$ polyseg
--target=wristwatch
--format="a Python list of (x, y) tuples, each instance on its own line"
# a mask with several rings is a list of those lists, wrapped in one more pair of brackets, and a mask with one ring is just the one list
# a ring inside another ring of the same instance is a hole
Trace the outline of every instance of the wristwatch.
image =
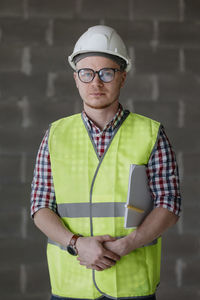
[(76, 243), (78, 238), (82, 236), (78, 234), (79, 235), (74, 234), (71, 239), (68, 245), (67, 244), (67, 249), (68, 253), (74, 256), (77, 256), (78, 255), (78, 251), (76, 247)]

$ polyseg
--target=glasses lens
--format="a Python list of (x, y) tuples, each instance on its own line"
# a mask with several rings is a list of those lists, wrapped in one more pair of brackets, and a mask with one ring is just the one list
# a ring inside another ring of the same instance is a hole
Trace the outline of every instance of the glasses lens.
[(99, 76), (102, 81), (106, 82), (110, 82), (114, 79), (115, 71), (113, 69), (105, 68), (103, 70), (102, 68), (99, 72)]
[(87, 83), (92, 81), (94, 77), (94, 71), (90, 69), (80, 69), (78, 72), (79, 78), (81, 81)]

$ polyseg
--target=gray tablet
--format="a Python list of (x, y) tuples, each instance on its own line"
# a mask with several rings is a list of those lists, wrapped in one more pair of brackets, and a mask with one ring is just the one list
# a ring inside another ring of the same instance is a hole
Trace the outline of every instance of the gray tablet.
[(142, 222), (149, 213), (153, 208), (153, 202), (150, 191), (148, 183), (148, 180), (146, 172), (146, 166), (144, 165), (136, 165), (132, 164), (131, 166), (130, 164), (129, 183), (127, 201), (125, 209), (125, 220), (124, 227), (127, 228), (132, 228), (136, 227), (142, 223)]

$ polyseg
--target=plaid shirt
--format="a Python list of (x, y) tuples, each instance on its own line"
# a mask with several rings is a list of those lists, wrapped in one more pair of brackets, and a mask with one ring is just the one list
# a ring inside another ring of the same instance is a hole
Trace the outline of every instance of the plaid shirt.
[[(181, 198), (180, 196), (178, 170), (175, 155), (162, 126), (161, 129), (156, 148), (150, 158), (147, 167), (147, 173), (150, 188), (154, 202), (154, 207), (164, 207), (178, 216), (180, 213)], [(32, 185), (31, 202), (31, 215), (33, 216), (35, 212), (42, 208), (49, 208), (57, 214), (57, 206), (55, 197), (55, 193), (51, 168), (50, 156), (48, 146), (48, 141), (49, 129), (45, 135), (40, 146), (37, 156)], [(90, 133), (96, 146), (97, 152), (100, 158), (102, 156), (108, 144), (121, 120), (124, 115), (124, 111), (121, 105), (119, 105), (119, 109), (113, 119), (106, 125), (102, 131), (88, 118), (85, 112), (82, 113), (84, 119), (88, 127)]]

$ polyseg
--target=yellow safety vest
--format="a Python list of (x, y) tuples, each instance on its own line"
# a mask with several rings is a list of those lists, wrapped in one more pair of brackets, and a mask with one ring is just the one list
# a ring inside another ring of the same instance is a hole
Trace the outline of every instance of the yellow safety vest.
[[(96, 152), (94, 144), (91, 138), (86, 125), (79, 114), (58, 120), (52, 124), (49, 136), (49, 147), (52, 171), (58, 212), (67, 228), (73, 233), (85, 236), (93, 236), (109, 234), (114, 237), (122, 237), (131, 233), (134, 229), (124, 229), (124, 207), (127, 197), (130, 164), (146, 165), (155, 146), (160, 124), (148, 118), (136, 114), (126, 113), (122, 121), (103, 156), (99, 158)], [(72, 256), (61, 246), (49, 240), (47, 248), (48, 263), (53, 294), (62, 297), (95, 299), (103, 295), (115, 298), (146, 296), (154, 294), (160, 278), (161, 237), (156, 242), (137, 249), (120, 259), (115, 266), (100, 272), (87, 269), (79, 264), (76, 257)]]

